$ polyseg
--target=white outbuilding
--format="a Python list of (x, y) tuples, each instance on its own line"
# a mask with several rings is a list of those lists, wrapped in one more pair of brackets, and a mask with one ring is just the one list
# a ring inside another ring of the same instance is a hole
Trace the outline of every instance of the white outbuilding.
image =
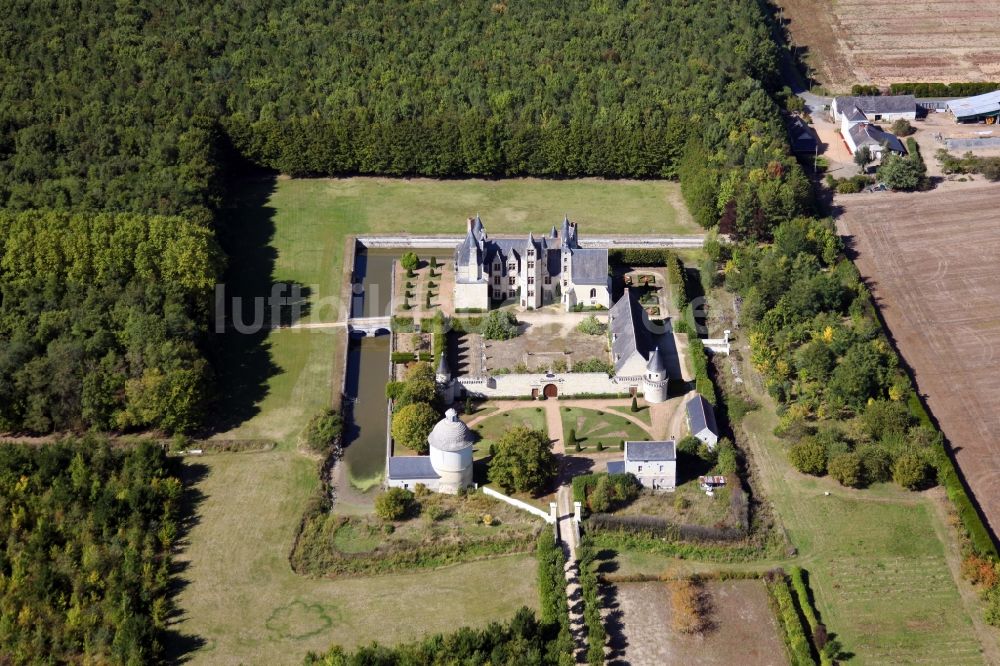
[(386, 486), (412, 489), (419, 483), (436, 492), (456, 494), (462, 489), (473, 485), (473, 449), (474, 435), (453, 409), (448, 409), (444, 418), (435, 425), (428, 437), (429, 456), (389, 456), (387, 464)]

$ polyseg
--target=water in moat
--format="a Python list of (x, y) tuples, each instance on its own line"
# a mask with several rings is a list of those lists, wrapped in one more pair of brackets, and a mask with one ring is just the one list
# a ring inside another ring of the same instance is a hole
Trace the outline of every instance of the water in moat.
[[(350, 418), (343, 459), (348, 477), (353, 485), (362, 491), (377, 487), (382, 480), (385, 465), (386, 419), (387, 402), (384, 389), (389, 378), (389, 335), (365, 336), (351, 335), (349, 341), (346, 370), (345, 395), (352, 404), (349, 410)], [(401, 253), (358, 248), (355, 259), (354, 283), (362, 285), (360, 289), (355, 287), (351, 307), (352, 317), (368, 317), (386, 314), (390, 306), (392, 261)]]
[[(385, 386), (389, 379), (389, 335), (366, 336), (352, 335), (349, 341), (346, 371), (345, 394), (352, 404), (343, 460), (348, 477), (354, 487), (364, 491), (379, 486), (384, 475), (387, 431)], [(361, 287), (355, 288), (350, 310), (353, 317), (372, 317), (390, 315), (392, 262), (404, 252), (397, 249), (357, 249), (353, 282)], [(441, 257), (450, 250), (438, 250), (433, 253)]]

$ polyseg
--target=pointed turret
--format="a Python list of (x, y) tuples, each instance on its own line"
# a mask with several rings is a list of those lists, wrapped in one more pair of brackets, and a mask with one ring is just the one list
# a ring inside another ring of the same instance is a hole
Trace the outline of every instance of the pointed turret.
[(651, 354), (647, 366), (647, 371), (652, 374), (662, 375), (666, 373), (666, 368), (660, 351), (659, 346), (655, 346)]
[(436, 373), (439, 381), (446, 381), (450, 379), (450, 369), (447, 362), (445, 352), (442, 351)]

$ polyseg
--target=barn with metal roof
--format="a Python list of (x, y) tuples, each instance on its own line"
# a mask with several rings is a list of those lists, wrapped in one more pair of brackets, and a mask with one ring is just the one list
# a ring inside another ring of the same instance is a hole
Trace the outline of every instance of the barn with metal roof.
[(980, 95), (954, 100), (947, 102), (948, 109), (955, 117), (958, 122), (982, 122), (993, 123), (1000, 122), (1000, 90)]

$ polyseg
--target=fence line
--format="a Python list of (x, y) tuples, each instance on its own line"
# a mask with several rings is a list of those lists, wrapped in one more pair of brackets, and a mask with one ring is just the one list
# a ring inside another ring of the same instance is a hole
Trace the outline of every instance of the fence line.
[(529, 512), (541, 518), (551, 524), (556, 521), (549, 513), (529, 504), (506, 495), (484, 486), (480, 489), (487, 495), (496, 498), (518, 508)]

